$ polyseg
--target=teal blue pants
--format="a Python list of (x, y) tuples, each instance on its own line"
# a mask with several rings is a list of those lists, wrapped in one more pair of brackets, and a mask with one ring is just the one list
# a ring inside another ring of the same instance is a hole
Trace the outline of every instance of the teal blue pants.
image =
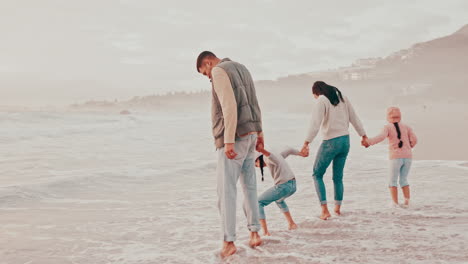
[(335, 204), (340, 205), (342, 204), (344, 188), (343, 183), (343, 172), (350, 146), (349, 135), (343, 136), (323, 141), (318, 151), (315, 162), (313, 172), (313, 177), (317, 194), (321, 204), (327, 204), (325, 183), (323, 181), (323, 177), (330, 164), (333, 163), (333, 178), (335, 198)]

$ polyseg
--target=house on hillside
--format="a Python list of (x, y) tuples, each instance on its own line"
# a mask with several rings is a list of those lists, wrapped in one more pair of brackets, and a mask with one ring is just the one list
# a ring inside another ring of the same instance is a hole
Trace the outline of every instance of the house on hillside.
[(380, 58), (365, 58), (363, 59), (359, 59), (354, 62), (351, 66), (347, 67), (342, 67), (338, 69), (340, 79), (346, 81), (354, 81), (370, 79), (372, 76), (372, 71), (375, 67), (377, 63), (382, 59)]
[(383, 58), (377, 57), (372, 57), (374, 58), (369, 58), (359, 59), (354, 62), (356, 63), (353, 63), (353, 66), (363, 66), (374, 67), (377, 63), (377, 62), (381, 60)]
[(348, 81), (352, 81), (365, 80), (371, 78), (372, 74), (371, 71), (374, 67), (365, 66), (361, 66), (355, 67), (357, 66), (353, 66), (349, 67), (343, 67), (339, 69), (339, 75), (341, 80)]

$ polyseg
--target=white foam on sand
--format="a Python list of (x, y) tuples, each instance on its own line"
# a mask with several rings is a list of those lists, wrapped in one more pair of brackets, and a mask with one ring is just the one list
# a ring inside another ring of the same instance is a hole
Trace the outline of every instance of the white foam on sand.
[[(5, 263), (222, 263), (218, 255), (221, 244), (218, 212), (216, 208), (216, 156), (211, 139), (207, 113), (188, 113), (173, 115), (134, 113), (130, 115), (120, 115), (81, 113), (0, 113), (0, 140), (2, 147), (0, 154), (0, 258)], [(272, 237), (264, 237), (264, 245), (256, 249), (249, 248), (247, 244), (248, 235), (245, 219), (241, 210), (242, 192), (238, 196), (238, 253), (223, 262), (232, 263), (468, 263), (468, 205), (465, 201), (468, 171), (461, 161), (415, 161), (409, 178), (413, 198), (410, 209), (391, 208), (387, 187), (388, 163), (386, 145), (379, 145), (369, 149), (361, 148), (353, 131), (351, 151), (345, 172), (345, 198), (342, 217), (333, 216), (328, 222), (319, 219), (319, 208), (311, 175), (312, 168), (318, 141), (313, 143), (310, 158), (291, 157), (289, 161), (297, 176), (298, 192), (287, 200), (292, 214), (299, 226), (298, 230), (288, 231), (284, 218), (274, 204), (267, 207), (266, 212)], [(305, 115), (269, 114), (264, 119), (267, 146), (300, 146), (310, 118)], [(330, 170), (325, 177), (329, 201), (334, 199)], [(273, 185), (272, 181), (267, 174), (264, 182), (258, 181), (259, 194)], [(364, 122), (369, 126), (378, 131), (377, 122)]]

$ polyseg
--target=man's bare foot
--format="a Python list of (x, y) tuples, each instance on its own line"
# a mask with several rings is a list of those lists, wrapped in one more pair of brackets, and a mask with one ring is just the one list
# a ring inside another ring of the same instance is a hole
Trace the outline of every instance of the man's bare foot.
[(227, 242), (225, 241), (222, 249), (220, 254), (222, 258), (224, 258), (232, 255), (236, 253), (237, 249), (234, 243), (235, 242)]
[(290, 223), (289, 226), (288, 230), (289, 228), (289, 230), (293, 230), (297, 229), (297, 225), (294, 223)]
[(263, 234), (265, 236), (271, 236), (270, 232), (268, 231), (264, 231)]
[(253, 248), (254, 248), (261, 245), (262, 243), (262, 241), (258, 233), (259, 232), (251, 232), (250, 237), (249, 245)]
[(341, 205), (335, 205), (335, 210), (334, 208), (335, 215), (336, 213), (339, 217), (341, 214), (341, 209), (340, 211)]
[(321, 216), (320, 215), (320, 219), (324, 220), (328, 220), (331, 216), (332, 215), (328, 212), (323, 212)]

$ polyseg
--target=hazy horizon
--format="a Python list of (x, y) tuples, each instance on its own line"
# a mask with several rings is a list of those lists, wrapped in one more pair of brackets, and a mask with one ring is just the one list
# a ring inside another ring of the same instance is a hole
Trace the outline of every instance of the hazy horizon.
[(337, 9), (337, 2), (302, 1), (294, 7), (285, 2), (263, 1), (243, 1), (232, 3), (181, 1), (174, 3), (146, 1), (94, 1), (66, 2), (47, 0), (47, 1), (22, 3), (11, 1), (2, 4), (0, 12), (0, 26), (3, 37), (0, 47), (0, 105), (64, 105), (94, 99), (128, 99), (133, 96), (163, 93), (173, 91), (191, 91), (211, 88), (209, 82), (195, 71), (195, 58), (201, 50), (211, 50), (221, 57), (229, 57), (247, 65), (256, 80), (273, 79), (290, 74), (302, 73), (348, 65), (358, 58), (383, 57), (416, 43), (451, 34), (467, 23), (468, 1), (415, 1), (409, 4), (404, 1), (380, 2), (367, 0), (343, 4)]

